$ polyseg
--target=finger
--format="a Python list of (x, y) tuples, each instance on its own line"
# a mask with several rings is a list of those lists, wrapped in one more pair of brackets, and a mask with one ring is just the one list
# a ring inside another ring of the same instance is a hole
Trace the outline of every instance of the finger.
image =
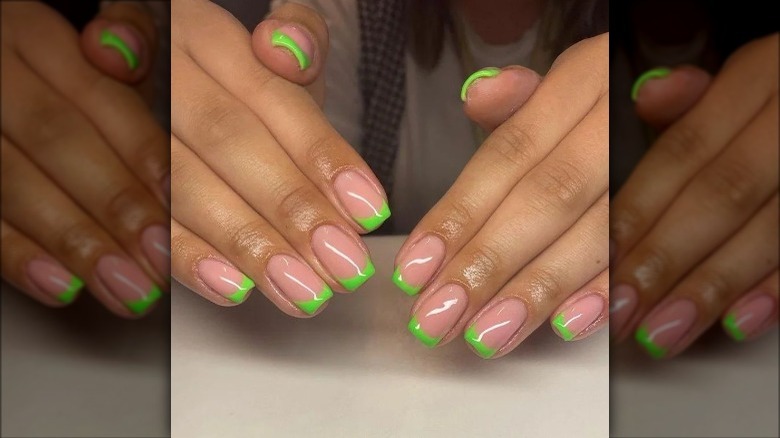
[(600, 330), (608, 322), (609, 284), (609, 270), (604, 270), (598, 276), (572, 295), (551, 314), (550, 323), (557, 334), (566, 341), (581, 340)]
[(711, 75), (702, 69), (692, 66), (683, 66), (673, 69), (659, 68), (646, 72), (638, 78), (633, 87), (632, 98), (635, 102), (636, 113), (641, 119), (653, 127), (660, 130), (675, 122), (696, 104), (703, 96), (711, 81)]
[(778, 316), (778, 284), (779, 280), (778, 271), (776, 271), (751, 289), (725, 312), (722, 321), (723, 329), (736, 341), (752, 340), (758, 337), (772, 327), (777, 326)]
[(2, 242), (2, 257), (0, 261), (3, 279), (43, 304), (52, 307), (61, 307), (72, 303), (78, 296), (84, 284), (82, 280), (70, 272), (33, 241), (19, 232), (3, 220), (0, 224), (0, 238)]
[(528, 99), (536, 89), (541, 80), (540, 76), (532, 70), (521, 66), (512, 66), (501, 69), (491, 67), (480, 70), (469, 76), (462, 86), (461, 97), (464, 103), (464, 111), (469, 118), (487, 132), (491, 132), (516, 112)]
[(124, 250), (96, 223), (80, 209), (15, 147), (2, 137), (2, 179), (3, 219), (20, 232), (32, 239), (75, 275), (85, 281), (88, 288), (108, 309), (120, 316), (128, 318), (139, 317), (149, 312), (162, 295), (161, 291)]
[(777, 242), (778, 236), (778, 199), (776, 195), (745, 227), (694, 270), (670, 292), (668, 296), (644, 318), (635, 334), (636, 341), (654, 358), (670, 358), (682, 352), (715, 322), (729, 304), (739, 295), (778, 268)]

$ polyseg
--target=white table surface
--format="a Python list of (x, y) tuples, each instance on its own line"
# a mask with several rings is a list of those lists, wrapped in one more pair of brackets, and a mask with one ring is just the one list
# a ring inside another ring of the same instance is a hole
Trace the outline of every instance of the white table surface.
[(337, 295), (322, 314), (310, 320), (298, 320), (284, 315), (257, 293), (235, 308), (219, 308), (177, 284), (172, 291), (172, 341), (171, 374), (172, 432), (174, 437), (431, 437), (487, 436), (492, 437), (604, 437), (608, 435), (608, 339), (606, 331), (585, 341), (567, 344), (545, 327), (509, 355), (499, 360), (485, 361), (474, 355), (460, 340), (434, 351), (422, 346), (405, 329), (412, 300), (396, 289), (389, 279), (394, 256), (403, 237), (368, 237), (367, 242), (377, 269), (375, 277), (351, 296)]

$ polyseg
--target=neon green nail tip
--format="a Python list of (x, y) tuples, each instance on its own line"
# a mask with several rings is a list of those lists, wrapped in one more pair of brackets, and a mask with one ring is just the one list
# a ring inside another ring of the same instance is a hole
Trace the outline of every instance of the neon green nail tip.
[(466, 101), (467, 93), (468, 88), (477, 80), (483, 78), (493, 77), (498, 75), (502, 71), (498, 68), (494, 67), (488, 67), (477, 71), (471, 74), (466, 80), (463, 84), (460, 95), (461, 100), (465, 102)]
[(653, 358), (658, 359), (662, 358), (666, 355), (667, 351), (665, 348), (661, 347), (656, 344), (651, 340), (647, 328), (643, 326), (638, 329), (635, 334), (635, 338), (638, 343), (645, 348), (645, 349)]
[(61, 302), (65, 304), (69, 304), (74, 301), (77, 296), (84, 285), (82, 280), (75, 276), (71, 276), (69, 284), (66, 290), (59, 294), (56, 298)]
[(245, 274), (237, 291), (232, 294), (227, 296), (229, 300), (235, 303), (240, 303), (244, 301), (249, 291), (254, 287), (255, 287), (255, 283), (250, 279)]
[(282, 47), (290, 51), (291, 53), (296, 59), (298, 61), (300, 70), (304, 70), (308, 68), (311, 62), (309, 57), (292, 38), (278, 30), (272, 31), (272, 45), (275, 47)]
[(351, 278), (345, 279), (339, 279), (339, 282), (349, 291), (354, 291), (372, 277), (375, 273), (375, 268), (373, 264), (369, 258), (367, 258), (365, 267), (362, 273)]
[(495, 354), (497, 350), (487, 347), (483, 342), (479, 340), (479, 335), (476, 331), (473, 326), (470, 326), (464, 334), (464, 338), (474, 349), (480, 356), (486, 359), (491, 358)]
[(421, 287), (415, 287), (409, 284), (402, 280), (401, 275), (400, 268), (396, 268), (393, 275), (392, 280), (395, 285), (400, 289), (406, 293), (407, 295), (412, 296), (416, 295), (421, 289)]
[(737, 323), (737, 319), (735, 314), (730, 313), (723, 319), (722, 323), (724, 327), (727, 332), (734, 340), (738, 341), (742, 341), (746, 338), (746, 334), (740, 329)]
[(106, 47), (110, 47), (118, 51), (123, 57), (131, 70), (135, 70), (139, 64), (138, 56), (133, 51), (119, 36), (108, 30), (104, 29), (101, 34), (100, 39), (100, 44)]
[(553, 320), (553, 325), (558, 332), (565, 341), (571, 341), (575, 336), (565, 325), (566, 322), (563, 313), (559, 313)]
[(388, 202), (383, 202), (382, 206), (376, 215), (366, 218), (356, 218), (355, 220), (367, 231), (372, 231), (376, 229), (381, 225), (391, 216), (391, 212), (387, 203)]
[(656, 68), (648, 71), (639, 76), (635, 82), (632, 87), (631, 93), (631, 97), (632, 101), (636, 101), (639, 92), (641, 88), (648, 80), (666, 77), (671, 73), (671, 69), (664, 67)]
[(129, 301), (124, 304), (130, 309), (133, 314), (139, 315), (144, 314), (150, 306), (154, 304), (162, 295), (161, 290), (157, 286), (153, 286), (149, 293), (142, 299), (134, 301)]
[(408, 330), (421, 342), (425, 345), (429, 347), (433, 347), (437, 345), (442, 338), (435, 338), (428, 335), (422, 330), (418, 321), (416, 317), (412, 317), (408, 325)]
[(301, 301), (295, 302), (296, 306), (298, 307), (306, 313), (310, 315), (313, 314), (333, 296), (332, 290), (326, 284), (324, 288), (320, 293), (318, 297), (314, 299), (306, 301)]

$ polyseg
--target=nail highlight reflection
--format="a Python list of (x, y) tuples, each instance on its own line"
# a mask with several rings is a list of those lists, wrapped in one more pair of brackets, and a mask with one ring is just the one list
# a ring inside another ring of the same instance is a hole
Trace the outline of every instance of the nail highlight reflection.
[(511, 298), (501, 301), (482, 314), (464, 333), (464, 338), (480, 356), (487, 359), (492, 357), (508, 342), (524, 323), (527, 317), (527, 308), (522, 300)]
[(434, 348), (441, 340), (455, 325), (465, 310), (468, 299), (466, 292), (460, 285), (450, 284), (442, 287), (425, 300), (411, 319), (407, 327), (412, 334), (426, 346)]

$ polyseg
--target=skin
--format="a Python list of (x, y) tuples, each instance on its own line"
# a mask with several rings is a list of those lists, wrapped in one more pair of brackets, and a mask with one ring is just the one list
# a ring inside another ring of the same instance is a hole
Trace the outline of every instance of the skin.
[[(777, 202), (778, 116), (777, 63), (778, 35), (774, 34), (745, 45), (732, 56), (709, 85), (706, 75), (688, 68), (679, 70), (663, 80), (654, 80), (647, 92), (641, 89), (637, 104), (638, 114), (654, 126), (661, 128), (668, 126), (615, 197), (610, 218), (613, 275), (610, 285), (629, 284), (637, 288), (640, 303), (631, 320), (611, 333), (616, 341), (624, 340), (644, 321), (668, 304), (682, 298), (690, 299), (697, 307), (698, 315), (692, 328), (671, 348), (666, 357), (673, 357), (686, 349), (708, 328), (728, 313), (730, 307), (745, 295), (761, 291), (777, 298)], [(753, 338), (777, 323), (777, 308)], [(663, 103), (671, 103), (677, 118), (664, 114)], [(694, 86), (679, 94), (680, 82), (694, 80)]]
[[(35, 287), (26, 273), (27, 262), (37, 258), (54, 259), (85, 282), (87, 287), (108, 309), (122, 317), (137, 317), (108, 292), (96, 278), (95, 267), (102, 255), (113, 254), (134, 261), (156, 285), (166, 285), (166, 276), (156, 271), (141, 249), (140, 234), (149, 224), (167, 225), (167, 195), (162, 184), (169, 167), (166, 139), (138, 92), (127, 85), (109, 78), (110, 73), (95, 67), (114, 63), (116, 54), (98, 48), (98, 41), (81, 38), (64, 19), (43, 4), (31, 2), (3, 2), (2, 75), (2, 236), (4, 243), (2, 251), (2, 274), (4, 279), (46, 305), (62, 305)], [(125, 5), (118, 9), (108, 8), (97, 20), (130, 26), (145, 20), (137, 31), (151, 48), (155, 37), (143, 32), (151, 26), (151, 18)], [(148, 70), (149, 59), (143, 57), (141, 74)], [(142, 75), (133, 79), (140, 84)], [(87, 47), (87, 59), (81, 53)]]

